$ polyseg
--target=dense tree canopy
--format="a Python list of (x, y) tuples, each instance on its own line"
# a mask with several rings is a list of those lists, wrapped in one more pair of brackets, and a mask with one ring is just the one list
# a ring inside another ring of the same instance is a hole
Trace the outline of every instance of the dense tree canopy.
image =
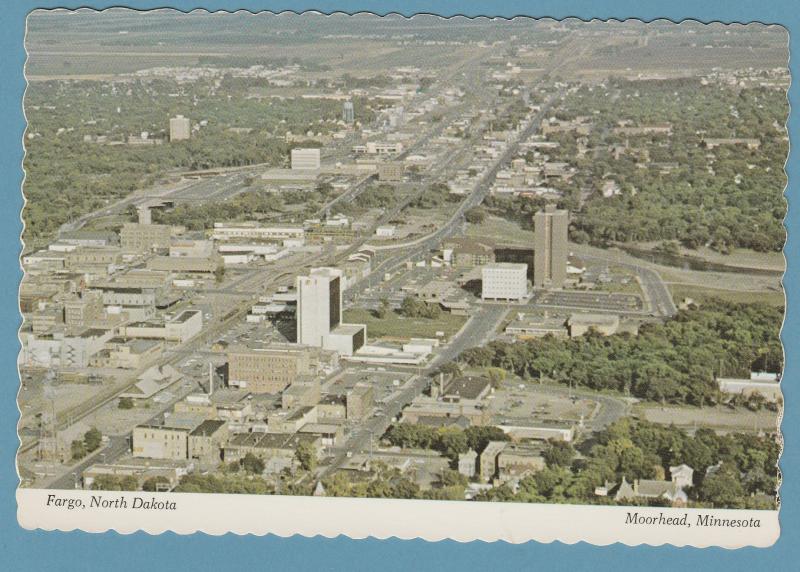
[(782, 346), (778, 337), (784, 309), (761, 304), (737, 304), (720, 301), (710, 301), (701, 307), (682, 311), (665, 323), (650, 323), (642, 325), (638, 335), (622, 334), (606, 336), (591, 332), (579, 338), (561, 339), (550, 336), (514, 343), (495, 341), (484, 346), (468, 349), (458, 359), (470, 366), (497, 366), (525, 378), (553, 380), (599, 390), (614, 390), (650, 400), (701, 405), (716, 402), (719, 398), (714, 378), (721, 375), (749, 377), (749, 372), (755, 370), (780, 371), (782, 367)]
[[(668, 480), (670, 467), (685, 464), (693, 469), (693, 486), (686, 489), (691, 505), (721, 508), (751, 508), (774, 509), (777, 480), (777, 463), (780, 447), (774, 435), (731, 434), (719, 435), (709, 429), (698, 429), (693, 436), (673, 426), (666, 426), (625, 418), (614, 423), (607, 429), (595, 435), (594, 443), (583, 458), (575, 459), (570, 466), (549, 462), (546, 469), (521, 479), (517, 494), (507, 486), (496, 487), (479, 496), (478, 500), (529, 502), (594, 503), (614, 503), (613, 497), (595, 496), (595, 487), (619, 484), (624, 476), (630, 482), (636, 479)], [(663, 499), (654, 499), (651, 504), (662, 504)]]
[(478, 453), (482, 452), (490, 441), (507, 441), (510, 437), (499, 428), (492, 426), (477, 426), (469, 427), (464, 430), (457, 427), (449, 427), (437, 428), (421, 425), (406, 423), (400, 423), (391, 426), (384, 437), (393, 445), (405, 448), (416, 448), (436, 450), (453, 460), (457, 459), (459, 454), (464, 453), (471, 449)]
[[(210, 79), (183, 85), (171, 79), (139, 79), (123, 83), (96, 81), (36, 81), (26, 93), (25, 109), (29, 124), (24, 165), (26, 172), (24, 191), (28, 200), (24, 211), (26, 241), (48, 238), (64, 223), (88, 212), (100, 209), (136, 190), (146, 188), (172, 171), (241, 166), (259, 163), (280, 167), (288, 165), (290, 145), (284, 137), (288, 131), (297, 136), (310, 132), (326, 134), (335, 129), (341, 116), (341, 104), (335, 101), (294, 98), (247, 97), (257, 93), (258, 81), (225, 75), (219, 87)], [(205, 124), (188, 140), (154, 145), (125, 145), (128, 137), (148, 132), (150, 139), (166, 140), (170, 118), (178, 114), (188, 116), (196, 128), (202, 120)], [(355, 107), (358, 120), (367, 121), (374, 117), (374, 104), (358, 98)], [(84, 141), (85, 137), (107, 137), (106, 142)]]
[[(593, 126), (586, 137), (573, 131), (547, 134), (548, 141), (557, 142), (559, 147), (545, 151), (549, 160), (566, 162), (577, 171), (569, 181), (549, 180), (547, 184), (563, 193), (559, 205), (572, 211), (570, 235), (573, 241), (593, 243), (675, 241), (692, 250), (705, 245), (724, 253), (738, 246), (764, 252), (781, 250), (786, 239), (782, 222), (787, 210), (783, 194), (787, 180), (783, 168), (789, 148), (784, 126), (789, 112), (785, 90), (757, 87), (743, 88), (701, 84), (699, 79), (650, 80), (632, 81), (613, 79), (605, 86), (584, 86), (568, 95), (553, 114), (559, 119), (568, 121), (583, 117)], [(485, 203), (498, 214), (531, 227), (530, 216), (545, 202), (541, 197), (491, 198)], [(632, 127), (669, 124), (672, 134), (649, 133), (634, 134), (614, 131), (622, 120)], [(760, 147), (753, 150), (741, 144), (710, 148), (703, 141), (707, 138), (744, 138), (757, 140)], [(600, 189), (605, 180), (613, 180), (621, 190), (617, 196), (603, 196)], [(585, 153), (578, 152), (578, 139), (583, 139)], [(535, 160), (532, 151), (527, 160)]]

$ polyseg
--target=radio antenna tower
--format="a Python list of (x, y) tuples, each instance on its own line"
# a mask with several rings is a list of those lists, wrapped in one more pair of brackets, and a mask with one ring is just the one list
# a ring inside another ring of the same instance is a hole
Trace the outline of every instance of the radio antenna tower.
[(43, 395), (45, 402), (41, 415), (40, 426), (40, 431), (37, 455), (38, 460), (42, 461), (46, 475), (55, 474), (55, 465), (57, 461), (57, 452), (58, 450), (56, 428), (55, 399), (55, 389), (53, 385), (55, 374), (54, 370), (50, 369), (45, 375), (43, 379)]

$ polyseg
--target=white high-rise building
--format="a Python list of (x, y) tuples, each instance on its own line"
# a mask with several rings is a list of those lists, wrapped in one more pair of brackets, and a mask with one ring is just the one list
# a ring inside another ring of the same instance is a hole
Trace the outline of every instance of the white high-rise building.
[(311, 269), (309, 276), (298, 276), (296, 280), (297, 300), (297, 343), (335, 351), (347, 356), (351, 355), (366, 343), (366, 325), (342, 324), (342, 295), (344, 276), (342, 269), (324, 267)]
[(291, 150), (291, 170), (315, 170), (320, 168), (321, 162), (319, 148), (299, 148)]
[(482, 299), (503, 300), (521, 300), (526, 298), (528, 294), (527, 271), (527, 264), (515, 263), (498, 263), (484, 266), (482, 270)]
[(175, 117), (170, 119), (170, 141), (186, 140), (190, 138), (191, 130), (191, 124), (190, 119), (182, 115), (178, 115)]
[(297, 343), (317, 347), (322, 347), (325, 339), (329, 334), (341, 321), (341, 293), (343, 274), (341, 270), (333, 268), (314, 268), (308, 276), (299, 276), (296, 280), (296, 286), (298, 302), (297, 311)]

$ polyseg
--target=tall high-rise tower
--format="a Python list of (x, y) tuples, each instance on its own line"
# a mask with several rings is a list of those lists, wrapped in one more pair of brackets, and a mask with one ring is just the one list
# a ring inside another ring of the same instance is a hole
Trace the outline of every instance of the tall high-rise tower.
[(352, 101), (345, 101), (343, 105), (343, 121), (348, 124), (354, 124), (354, 105)]
[(314, 268), (308, 276), (298, 276), (296, 280), (297, 298), (297, 342), (301, 344), (318, 347), (323, 347), (328, 336), (341, 322), (342, 300), (342, 282), (343, 274), (341, 270), (334, 268)]
[(338, 268), (323, 267), (311, 269), (309, 276), (300, 276), (296, 277), (297, 301), (297, 343), (329, 350), (336, 351), (341, 355), (350, 356), (366, 343), (366, 326), (362, 324), (350, 324), (342, 323), (342, 297), (344, 286), (344, 272)]
[(554, 205), (548, 205), (545, 210), (537, 212), (534, 217), (535, 230), (534, 245), (534, 274), (533, 279), (535, 288), (561, 288), (566, 280), (566, 273), (568, 253), (568, 227), (569, 215), (568, 211), (556, 209)]

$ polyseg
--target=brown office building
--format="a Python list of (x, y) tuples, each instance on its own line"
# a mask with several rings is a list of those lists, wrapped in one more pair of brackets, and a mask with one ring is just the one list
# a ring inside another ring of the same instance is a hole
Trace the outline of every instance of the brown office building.
[(566, 273), (568, 254), (568, 235), (569, 213), (565, 210), (558, 210), (552, 205), (548, 205), (545, 210), (537, 212), (534, 218), (535, 227), (534, 248), (534, 274), (533, 279), (535, 288), (562, 288), (566, 279)]
[(346, 416), (348, 420), (354, 419), (359, 420), (367, 416), (374, 405), (374, 391), (372, 385), (358, 384), (346, 393)]
[(123, 252), (140, 253), (166, 250), (170, 247), (171, 227), (168, 225), (125, 223), (120, 232), (120, 241)]
[(378, 165), (378, 175), (379, 181), (399, 182), (403, 180), (404, 166), (402, 162), (386, 162)]
[(298, 377), (312, 373), (310, 361), (310, 352), (308, 348), (272, 347), (261, 349), (233, 349), (228, 352), (228, 373), (229, 385), (245, 388), (255, 393), (278, 393), (295, 381)]

